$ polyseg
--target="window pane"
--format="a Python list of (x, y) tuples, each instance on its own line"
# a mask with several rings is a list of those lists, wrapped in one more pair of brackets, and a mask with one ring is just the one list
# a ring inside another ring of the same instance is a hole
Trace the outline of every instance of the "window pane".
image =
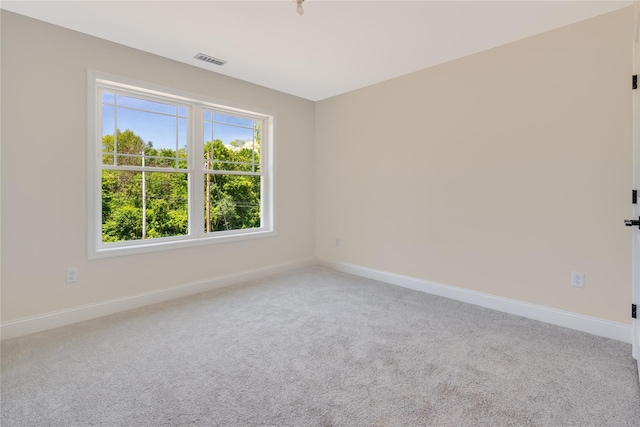
[[(177, 126), (177, 118), (173, 116), (128, 109), (119, 107), (117, 110), (117, 125), (119, 130), (129, 130), (133, 132), (149, 145), (157, 149), (171, 149), (175, 151), (178, 137)], [(121, 150), (121, 146), (119, 143), (118, 148), (118, 152), (129, 152)]]
[(115, 96), (113, 93), (107, 92), (103, 92), (102, 95), (102, 100), (103, 104), (108, 104), (113, 105), (115, 101)]
[(188, 234), (188, 174), (182, 173), (142, 172), (102, 170), (102, 239), (103, 243), (147, 239), (183, 235)]
[(114, 157), (113, 155), (109, 155), (103, 154), (102, 157), (102, 164), (110, 165), (114, 165)]
[(114, 165), (115, 160), (115, 156), (113, 155), (114, 151), (114, 140), (113, 135), (104, 135), (102, 138), (102, 164)]
[(136, 240), (142, 237), (142, 203), (141, 172), (102, 170), (102, 242), (109, 242)]
[[(188, 136), (187, 121), (187, 108), (167, 103), (155, 102), (124, 95), (115, 95), (104, 92), (103, 97), (102, 115), (103, 153), (103, 164), (171, 168), (187, 168), (187, 161), (180, 161), (179, 157), (186, 158), (186, 149)], [(117, 108), (107, 103), (107, 101), (116, 102)], [(107, 156), (113, 152), (117, 156)]]
[(115, 122), (115, 110), (113, 106), (109, 105), (103, 105), (102, 110), (102, 136), (109, 135), (113, 135), (114, 131), (116, 127)]
[(205, 207), (205, 231), (208, 232), (254, 228), (260, 227), (260, 190), (261, 176), (228, 175), (206, 174), (205, 179)]
[(214, 139), (222, 141), (225, 145), (235, 147), (241, 147), (253, 144), (254, 133), (253, 128), (247, 128), (224, 124), (214, 123)]
[(188, 173), (152, 173), (146, 172), (147, 211), (146, 238), (153, 238), (175, 236), (188, 234)]
[(219, 113), (214, 113), (213, 121), (217, 123), (231, 124), (233, 125), (250, 128), (253, 128), (253, 120), (248, 118), (240, 117)]
[(125, 107), (152, 112), (163, 113), (175, 116), (177, 113), (177, 106), (170, 104), (150, 101), (146, 100), (123, 95), (117, 95), (117, 102), (119, 107)]
[(213, 123), (208, 121), (204, 121), (203, 126), (203, 132), (204, 142), (209, 142), (214, 140), (213, 135)]
[(179, 148), (183, 147), (186, 148), (187, 144), (187, 138), (188, 134), (187, 125), (187, 119), (185, 118), (179, 118), (178, 121), (178, 142), (177, 147)]
[[(260, 158), (260, 130), (259, 121), (217, 113), (212, 114), (205, 111), (204, 132), (204, 162), (206, 170), (240, 171), (247, 172), (259, 172)], [(208, 121), (207, 118), (213, 117), (214, 121)]]
[[(218, 139), (212, 144), (208, 142), (205, 146), (205, 169), (208, 170), (254, 172), (259, 172), (259, 168), (260, 154), (258, 150), (252, 150), (251, 148), (239, 147), (231, 147), (223, 145)], [(210, 153), (213, 145), (213, 155)]]
[(178, 151), (178, 168), (182, 169), (186, 169), (188, 166), (188, 159), (187, 150), (185, 146), (184, 148), (180, 148)]

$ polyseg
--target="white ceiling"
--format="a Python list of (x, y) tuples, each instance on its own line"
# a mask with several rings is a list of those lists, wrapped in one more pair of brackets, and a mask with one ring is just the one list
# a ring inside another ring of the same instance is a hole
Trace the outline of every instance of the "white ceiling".
[[(303, 17), (295, 16), (295, 4), (292, 0), (254, 1), (24, 1), (2, 1), (1, 8), (226, 75), (315, 101), (419, 70), (631, 5), (631, 0), (583, 1), (579, 0), (443, 1), (351, 1), (305, 0)], [(215, 66), (192, 58), (200, 52), (229, 61), (223, 66)]]

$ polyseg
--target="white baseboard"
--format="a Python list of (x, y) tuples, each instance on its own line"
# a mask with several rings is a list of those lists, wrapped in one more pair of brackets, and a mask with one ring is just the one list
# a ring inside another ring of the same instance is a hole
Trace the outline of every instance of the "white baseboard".
[(359, 266), (318, 259), (319, 264), (335, 270), (415, 290), (452, 299), (499, 311), (568, 328), (628, 343), (632, 343), (632, 326), (625, 324), (529, 303), (447, 285)]
[(290, 270), (316, 264), (315, 259), (305, 259), (288, 263), (244, 272), (159, 290), (88, 304), (67, 309), (19, 319), (3, 323), (0, 328), (2, 340), (21, 336), (75, 323), (173, 299), (248, 281)]
[(323, 260), (306, 259), (284, 264), (253, 270), (160, 290), (94, 303), (6, 322), (0, 325), (0, 335), (3, 340), (17, 337), (136, 308), (235, 284), (310, 265), (319, 264), (332, 269), (359, 276), (492, 309), (600, 336), (614, 339), (628, 343), (632, 343), (632, 326), (620, 323), (492, 295), (415, 278), (354, 265)]

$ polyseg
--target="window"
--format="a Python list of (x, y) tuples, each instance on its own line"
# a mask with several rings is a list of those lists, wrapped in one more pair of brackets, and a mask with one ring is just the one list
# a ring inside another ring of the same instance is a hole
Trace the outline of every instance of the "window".
[(91, 71), (89, 77), (89, 191), (89, 258), (120, 255), (264, 236), (273, 234), (273, 194), (272, 151), (273, 115), (231, 105), (202, 97), (116, 78)]

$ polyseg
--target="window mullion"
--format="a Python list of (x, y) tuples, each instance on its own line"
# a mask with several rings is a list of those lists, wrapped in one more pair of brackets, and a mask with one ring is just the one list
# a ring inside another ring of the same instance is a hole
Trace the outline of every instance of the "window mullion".
[(189, 212), (189, 218), (190, 234), (193, 236), (202, 236), (205, 234), (204, 229), (204, 181), (203, 164), (204, 128), (203, 124), (204, 112), (202, 107), (195, 104), (191, 110), (190, 123), (191, 132), (188, 132), (189, 146), (190, 150), (189, 169), (192, 171), (190, 175), (189, 197), (190, 201)]

